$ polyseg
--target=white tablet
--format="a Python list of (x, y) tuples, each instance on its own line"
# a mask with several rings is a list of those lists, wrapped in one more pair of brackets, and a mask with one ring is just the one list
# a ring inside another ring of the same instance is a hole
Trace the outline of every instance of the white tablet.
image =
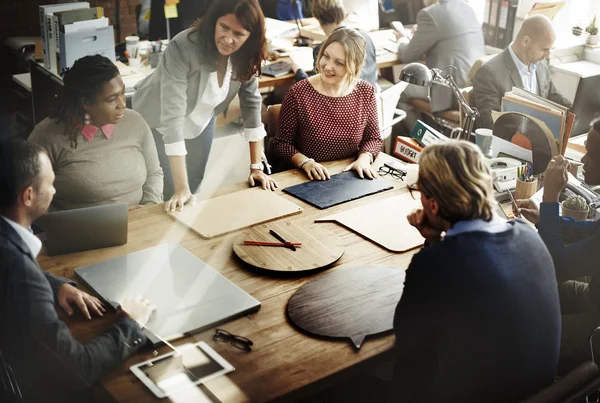
[(163, 355), (130, 367), (131, 371), (160, 399), (173, 394), (185, 388), (203, 383), (222, 375), (233, 371), (234, 367), (204, 342), (184, 345), (176, 351)]

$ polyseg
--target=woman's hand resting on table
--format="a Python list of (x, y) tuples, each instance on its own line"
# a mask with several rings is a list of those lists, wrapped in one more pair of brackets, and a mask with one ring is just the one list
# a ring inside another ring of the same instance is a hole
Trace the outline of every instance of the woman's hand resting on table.
[(248, 178), (248, 182), (252, 188), (258, 183), (256, 182), (261, 183), (262, 189), (274, 191), (278, 186), (277, 184), (271, 177), (260, 170), (256, 170), (252, 169)]
[(312, 160), (311, 160), (303, 164), (301, 168), (305, 171), (310, 180), (326, 180), (330, 179), (330, 175), (327, 169), (321, 164)]
[(371, 166), (371, 158), (368, 153), (360, 154), (356, 161), (349, 165), (344, 169), (344, 172), (351, 170), (355, 170), (358, 174), (361, 179), (363, 179), (366, 177), (370, 179), (374, 179), (378, 177), (377, 173)]
[(180, 211), (182, 210), (184, 205), (189, 202), (189, 204), (193, 206), (196, 202), (196, 196), (192, 194), (189, 189), (177, 190), (174, 195), (165, 203), (165, 211), (174, 212), (176, 209)]

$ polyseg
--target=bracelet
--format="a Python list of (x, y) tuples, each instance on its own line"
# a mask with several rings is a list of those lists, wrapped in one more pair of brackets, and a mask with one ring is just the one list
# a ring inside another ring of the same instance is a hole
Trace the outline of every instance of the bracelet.
[(369, 152), (364, 152), (362, 153), (361, 154), (361, 155), (364, 154), (368, 155), (370, 160), (370, 164), (372, 164), (374, 161), (373, 154)]
[(254, 164), (250, 164), (250, 170), (258, 170), (262, 171), (263, 170), (263, 166), (262, 162), (260, 163)]
[(314, 159), (310, 158), (309, 158), (305, 160), (299, 164), (298, 168), (302, 168), (303, 166), (304, 165), (309, 162), (312, 161), (314, 162)]

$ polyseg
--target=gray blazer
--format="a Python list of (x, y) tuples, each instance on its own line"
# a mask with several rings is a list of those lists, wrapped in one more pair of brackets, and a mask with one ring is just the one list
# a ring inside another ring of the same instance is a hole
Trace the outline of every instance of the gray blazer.
[[(424, 54), (427, 67), (442, 69), (450, 64), (457, 69), (453, 76), (458, 86), (463, 86), (467, 80), (469, 71), (477, 59), (485, 55), (485, 48), (481, 25), (478, 21), (472, 8), (462, 0), (440, 0), (440, 1), (419, 11), (417, 18), (418, 29), (409, 43), (400, 43), (398, 51), (399, 57), (402, 62), (407, 63), (419, 61)], [(432, 113), (451, 109), (454, 103), (452, 91), (440, 85), (433, 85), (431, 93), (431, 105)]]
[[(155, 71), (135, 86), (136, 90), (132, 102), (133, 109), (140, 113), (151, 128), (163, 128), (162, 132), (165, 144), (169, 144), (182, 141), (186, 138), (193, 138), (200, 134), (202, 128), (196, 128), (190, 121), (186, 122), (186, 118), (194, 109), (196, 102), (203, 92), (208, 80), (208, 75), (216, 70), (216, 58), (202, 50), (199, 32), (188, 35), (192, 30), (188, 29), (181, 32), (170, 41)], [(258, 76), (243, 83), (232, 77), (226, 99), (214, 109), (214, 116), (224, 113), (236, 94), (239, 95), (241, 112), (245, 129), (245, 136), (248, 141), (257, 141), (263, 138), (265, 134), (261, 119), (261, 109), (262, 99), (258, 89)], [(184, 133), (184, 122), (186, 129), (196, 131), (192, 133)]]
[[(473, 93), (474, 105), (479, 110), (480, 116), (476, 122), (476, 127), (493, 128), (492, 111), (500, 111), (502, 99), (505, 93), (511, 91), (513, 86), (523, 88), (522, 80), (518, 70), (507, 48), (484, 64), (478, 71), (474, 79), (473, 86)], [(549, 100), (570, 108), (572, 106), (571, 102), (560, 94), (552, 82), (546, 61), (538, 62), (536, 72), (539, 95)]]

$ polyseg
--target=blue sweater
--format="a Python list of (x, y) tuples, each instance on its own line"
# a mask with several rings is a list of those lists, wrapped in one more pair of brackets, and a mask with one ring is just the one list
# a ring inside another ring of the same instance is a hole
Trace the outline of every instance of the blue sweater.
[[(595, 276), (600, 274), (600, 265), (598, 261), (600, 254), (600, 221), (576, 221), (572, 218), (559, 216), (559, 203), (540, 203), (540, 219), (537, 226), (540, 234), (552, 256), (556, 270), (558, 281), (564, 281), (583, 276)], [(598, 279), (593, 278), (590, 287), (591, 296), (600, 308), (600, 275)]]
[(516, 402), (533, 394), (554, 382), (560, 342), (560, 314), (556, 280), (551, 257), (539, 236), (529, 225), (520, 220), (512, 220), (505, 231), (496, 233), (480, 232), (468, 232), (446, 237), (439, 243), (423, 249), (415, 255), (408, 269), (403, 295), (397, 307), (394, 323), (397, 347), (397, 358), (394, 384), (397, 401), (408, 402), (444, 401), (465, 403), (474, 402)]

